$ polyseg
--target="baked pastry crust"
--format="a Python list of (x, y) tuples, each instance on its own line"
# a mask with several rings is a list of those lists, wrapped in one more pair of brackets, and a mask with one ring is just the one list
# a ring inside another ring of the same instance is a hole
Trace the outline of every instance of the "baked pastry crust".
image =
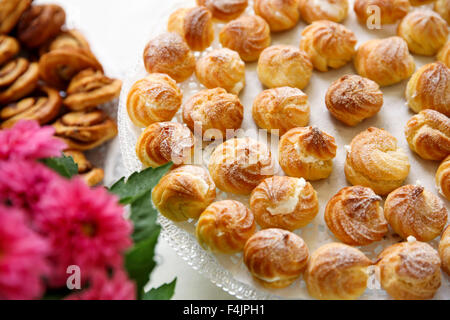
[(330, 243), (324, 245), (319, 248), (312, 254), (307, 266), (304, 276), (308, 291), (311, 296), (317, 299), (326, 300), (349, 300), (356, 299), (363, 294), (367, 286), (368, 274), (367, 269), (372, 263), (362, 252), (355, 248), (341, 243)]
[(407, 0), (355, 0), (354, 6), (354, 10), (358, 19), (360, 23), (365, 25), (369, 17), (375, 13), (370, 10), (369, 6), (377, 6), (380, 10), (380, 24), (393, 24), (407, 15), (411, 8), (410, 2)]
[(127, 110), (129, 117), (134, 124), (139, 127), (146, 127), (156, 122), (170, 121), (175, 115), (181, 106), (183, 95), (175, 80), (165, 74), (157, 73), (153, 73), (134, 83), (129, 92), (127, 98)]
[(0, 34), (0, 66), (7, 62), (13, 58), (17, 55), (20, 49), (20, 47), (19, 43), (15, 38)]
[(200, 6), (204, 6), (211, 12), (213, 17), (219, 20), (224, 21), (229, 21), (237, 18), (244, 12), (248, 5), (248, 0), (197, 0), (197, 4)]
[(68, 48), (82, 49), (89, 52), (93, 55), (92, 51), (88, 42), (81, 32), (75, 29), (71, 29), (62, 32), (53, 39), (44, 45), (40, 47), (39, 52), (40, 55), (44, 55), (44, 54), (57, 49)]
[(300, 49), (307, 53), (313, 65), (317, 70), (325, 72), (330, 67), (334, 69), (340, 68), (352, 60), (355, 53), (355, 46), (357, 42), (355, 34), (344, 26), (334, 22), (326, 20), (320, 20), (314, 22), (305, 28), (302, 32), (302, 38), (300, 42)]
[(353, 185), (359, 185), (371, 188), (377, 195), (386, 195), (395, 189), (401, 186), (403, 182), (408, 176), (410, 168), (408, 157), (404, 151), (397, 146), (397, 139), (388, 132), (382, 129), (371, 127), (354, 137), (350, 146), (350, 150), (347, 155), (345, 166), (345, 172), (347, 180)]
[(426, 109), (433, 109), (450, 117), (450, 69), (440, 62), (435, 62), (423, 66), (414, 73), (408, 83), (405, 94), (408, 105), (416, 113)]
[(78, 172), (79, 176), (83, 179), (88, 186), (93, 186), (97, 185), (102, 181), (104, 177), (104, 173), (103, 169), (93, 167), (91, 163), (85, 156), (82, 152), (75, 150), (65, 150), (64, 154), (73, 158), (74, 162), (78, 165)]
[(200, 6), (201, 7), (187, 8), (180, 8), (170, 15), (168, 23), (168, 31), (178, 33), (186, 42), (191, 49), (195, 51), (202, 51), (210, 46), (214, 39), (214, 32), (211, 13), (207, 8)]
[(288, 286), (300, 277), (306, 266), (309, 255), (309, 251), (307, 246), (303, 239), (291, 232), (280, 229), (273, 228), (260, 231), (253, 235), (247, 242), (244, 249), (244, 262), (248, 269), (255, 279), (266, 288), (283, 288)]
[(435, 179), (436, 181), (436, 185), (438, 189), (440, 194), (441, 194), (448, 200), (450, 200), (450, 155), (446, 157), (446, 158), (440, 165), (436, 173)]
[(378, 84), (372, 80), (356, 75), (345, 75), (332, 83), (326, 94), (325, 101), (327, 107), (329, 111), (335, 118), (349, 126), (355, 126), (364, 120), (373, 116), (378, 113), (383, 105), (383, 94)]
[(30, 63), (26, 58), (15, 58), (0, 68), (0, 104), (4, 104), (16, 101), (26, 96), (36, 88), (39, 78), (38, 64), (34, 62)]
[(216, 148), (210, 157), (208, 167), (213, 180), (218, 188), (223, 191), (238, 194), (248, 195), (260, 183), (266, 178), (272, 176), (274, 172), (274, 166), (270, 151), (266, 145), (250, 138), (233, 138), (223, 143)]
[(3, 0), (0, 7), (0, 34), (7, 34), (15, 27), (23, 13), (31, 6), (32, 0)]
[(349, 5), (348, 0), (319, 0), (315, 1), (303, 0), (299, 0), (299, 9), (301, 16), (303, 20), (310, 24), (315, 21), (324, 20), (329, 20), (337, 23), (343, 21), (347, 17), (348, 13)]
[(446, 116), (436, 111), (427, 108), (411, 118), (406, 124), (405, 133), (406, 138), (411, 149), (424, 159), (431, 160), (443, 160), (446, 156), (450, 154), (450, 119)]
[[(260, 128), (265, 129), (274, 134), (278, 133), (281, 137), (289, 130), (293, 128), (305, 126), (308, 124), (310, 116), (310, 106), (308, 100), (308, 96), (301, 91), (300, 89), (288, 87), (279, 87), (281, 88), (270, 89), (263, 91), (255, 98), (252, 109), (253, 119)], [(273, 130), (278, 130), (277, 132)]]
[(388, 86), (402, 81), (410, 77), (413, 73), (415, 69), (415, 63), (413, 57), (409, 54), (407, 43), (401, 38), (395, 36), (383, 39), (376, 39), (370, 40), (364, 43), (358, 48), (354, 61), (355, 67), (359, 75), (370, 79), (376, 82), (381, 86)]
[(157, 185), (152, 189), (152, 201), (161, 214), (173, 221), (185, 221), (189, 219), (197, 219), (200, 215), (214, 200), (216, 196), (216, 190), (215, 185), (206, 169), (198, 166), (187, 165), (183, 165), (168, 172), (165, 176), (161, 178)]
[(209, 89), (220, 87), (231, 93), (238, 95), (245, 85), (245, 64), (241, 59), (238, 53), (232, 50), (225, 48), (217, 49), (210, 52), (198, 60), (196, 66), (196, 76), (200, 83)]
[(259, 79), (266, 87), (271, 88), (287, 86), (302, 89), (307, 86), (312, 75), (313, 66), (307, 54), (301, 50), (293, 46), (285, 45), (277, 45), (266, 48), (261, 54), (257, 66), (257, 71)]
[(448, 24), (450, 24), (450, 0), (436, 0), (434, 3), (434, 11), (435, 11), (444, 19), (445, 19)]
[(416, 10), (405, 16), (399, 25), (397, 32), (407, 43), (410, 51), (417, 54), (431, 56), (436, 55), (441, 47), (445, 44), (449, 33), (447, 23), (440, 15), (433, 11), (429, 10)]
[(431, 299), (439, 288), (441, 284), (440, 259), (437, 251), (427, 244), (419, 241), (409, 241), (392, 245), (382, 251), (379, 256), (378, 266), (380, 271), (380, 282), (382, 287), (396, 300), (416, 300)]
[(248, 208), (238, 201), (230, 200), (226, 200), (211, 203), (201, 215), (197, 224), (196, 231), (197, 240), (204, 249), (216, 252), (231, 254), (242, 251), (247, 241), (256, 231), (256, 226), (253, 214)]
[(439, 245), (439, 253), (441, 261), (441, 266), (443, 271), (447, 273), (447, 275), (450, 275), (450, 226), (447, 226), (447, 227), (444, 231), (441, 236), (441, 239)]
[(319, 204), (316, 192), (311, 184), (303, 179), (282, 176), (275, 176), (266, 179), (257, 186), (252, 192), (250, 200), (250, 206), (255, 216), (257, 223), (263, 228), (278, 228), (292, 231), (305, 226), (311, 222), (316, 216), (319, 210)]
[(300, 14), (298, 8), (298, 4), (299, 0), (254, 0), (254, 10), (257, 15), (262, 17), (269, 24), (271, 31), (275, 32), (288, 30), (294, 27), (298, 23), (300, 18)]
[(438, 53), (437, 58), (438, 60), (442, 62), (449, 68), (450, 68), (450, 39), (441, 49)]
[(243, 61), (250, 62), (257, 61), (262, 51), (271, 44), (270, 28), (266, 21), (259, 16), (245, 15), (226, 24), (222, 29), (219, 35), (219, 39), (222, 46), (238, 52)]
[(382, 240), (383, 236), (388, 232), (388, 225), (383, 213), (383, 209), (380, 205), (382, 198), (376, 195), (370, 188), (358, 186), (344, 188), (331, 198), (326, 207), (324, 216), (326, 224), (333, 233), (338, 239), (346, 244), (356, 246), (361, 246), (370, 244), (374, 242)]
[(447, 222), (447, 210), (442, 200), (438, 197), (421, 186), (415, 185), (407, 185), (401, 187), (390, 193), (386, 200), (384, 207), (385, 217), (395, 232), (405, 239), (411, 235), (420, 241), (428, 242), (440, 235)]
[(148, 73), (164, 73), (168, 75), (178, 82), (182, 82), (189, 78), (193, 73), (195, 69), (196, 60), (189, 47), (180, 35), (176, 33), (164, 33), (149, 41), (144, 51), (144, 64)]
[(318, 180), (326, 178), (331, 174), (333, 166), (333, 160), (336, 155), (337, 146), (334, 137), (322, 131), (316, 127), (298, 127), (290, 130), (281, 137), (279, 144), (279, 163), (286, 175), (294, 177), (301, 177), (307, 180)]

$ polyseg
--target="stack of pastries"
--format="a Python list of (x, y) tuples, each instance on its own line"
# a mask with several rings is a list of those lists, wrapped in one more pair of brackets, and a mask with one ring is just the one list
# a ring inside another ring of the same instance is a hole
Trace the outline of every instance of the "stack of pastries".
[[(143, 59), (149, 75), (133, 84), (128, 94), (127, 109), (131, 121), (143, 130), (136, 146), (136, 153), (144, 166), (158, 167), (171, 161), (175, 164), (152, 191), (152, 201), (161, 214), (174, 221), (196, 221), (195, 234), (201, 247), (214, 253), (229, 254), (242, 253), (244, 263), (256, 283), (268, 289), (279, 289), (292, 285), (303, 275), (309, 295), (318, 299), (357, 299), (366, 290), (370, 272), (374, 267), (382, 288), (395, 299), (428, 299), (433, 297), (441, 285), (441, 269), (449, 273), (449, 230), (446, 204), (438, 195), (420, 185), (404, 184), (412, 170), (409, 153), (402, 148), (399, 139), (383, 128), (361, 125), (379, 113), (384, 103), (384, 87), (402, 83), (406, 86), (405, 99), (410, 109), (417, 113), (405, 124), (405, 138), (411, 150), (425, 160), (442, 161), (435, 178), (442, 197), (450, 199), (450, 73), (448, 66), (449, 46), (445, 0), (436, 2), (435, 11), (410, 9), (426, 2), (402, 0), (356, 0), (353, 9), (362, 27), (369, 26), (371, 7), (379, 6), (381, 24), (399, 23), (396, 36), (372, 39), (359, 44), (354, 32), (340, 23), (348, 16), (348, 0), (253, 0), (253, 14), (249, 13), (247, 0), (197, 0), (197, 7), (177, 9), (169, 18), (166, 32), (150, 40), (144, 50)], [(332, 82), (324, 96), (324, 110), (349, 127), (362, 127), (345, 148), (347, 152), (344, 166), (336, 168), (333, 160), (341, 149), (334, 136), (340, 134), (339, 130), (328, 133), (319, 128), (319, 123), (310, 123), (310, 109), (322, 107), (310, 105), (308, 84), (315, 71), (324, 72), (340, 68), (351, 62), (357, 73), (344, 75)], [(239, 97), (246, 87), (246, 65), (252, 64), (264, 90), (254, 97), (251, 114), (256, 126), (279, 138), (278, 157), (267, 143), (237, 133), (244, 122), (246, 106)], [(333, 242), (322, 245), (312, 252), (296, 231), (311, 224), (318, 225), (317, 217), (323, 218)], [(344, 174), (350, 186), (341, 186), (321, 210), (316, 186), (330, 183), (332, 174)], [(294, 28), (300, 19), (306, 22), (298, 45), (272, 43), (273, 34)], [(384, 248), (377, 258), (367, 256), (363, 247), (389, 239), (397, 239), (398, 243)], [(205, 89), (183, 98), (182, 83), (194, 77)], [(417, 69), (413, 54), (435, 56), (437, 61)], [(197, 162), (192, 152), (198, 145), (212, 151), (208, 158)], [(439, 252), (427, 243), (441, 236)], [(209, 49), (216, 37), (221, 48)], [(213, 24), (224, 23), (216, 35)]]

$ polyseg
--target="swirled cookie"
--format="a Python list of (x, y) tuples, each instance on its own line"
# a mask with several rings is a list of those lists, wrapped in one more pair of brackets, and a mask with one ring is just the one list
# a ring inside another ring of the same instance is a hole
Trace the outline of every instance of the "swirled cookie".
[(19, 53), (20, 47), (19, 42), (14, 38), (9, 36), (3, 35), (0, 34), (0, 66), (9, 61), (13, 58)]

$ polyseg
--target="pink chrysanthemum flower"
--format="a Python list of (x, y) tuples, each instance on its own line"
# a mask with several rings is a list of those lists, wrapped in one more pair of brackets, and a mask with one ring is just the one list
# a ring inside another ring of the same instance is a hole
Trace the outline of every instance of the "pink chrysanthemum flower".
[(33, 299), (41, 297), (45, 289), (43, 284), (42, 277), (48, 272), (48, 267), (46, 264), (47, 243), (27, 226), (23, 216), (22, 212), (16, 209), (0, 206), (0, 300), (7, 299)]
[(59, 139), (54, 137), (54, 128), (50, 126), (42, 127), (39, 126), (38, 122), (32, 121), (21, 120), (14, 125), (11, 129), (0, 130), (0, 160), (17, 159), (27, 159), (31, 160), (40, 159), (51, 157), (60, 157), (63, 149), (66, 148), (66, 144)]
[(59, 286), (64, 284), (67, 276), (66, 271), (68, 266), (73, 265), (80, 266), (82, 278), (86, 279), (94, 269), (103, 269), (109, 267), (117, 268), (123, 264), (123, 253), (132, 243), (130, 236), (132, 230), (131, 223), (124, 218), (124, 209), (119, 205), (115, 196), (111, 195), (102, 187), (90, 189), (81, 179), (77, 178), (70, 181), (66, 180), (62, 183), (52, 184), (49, 191), (42, 201), (41, 212), (37, 217), (39, 230), (48, 238), (51, 246), (51, 260), (54, 266), (50, 280), (51, 286)]

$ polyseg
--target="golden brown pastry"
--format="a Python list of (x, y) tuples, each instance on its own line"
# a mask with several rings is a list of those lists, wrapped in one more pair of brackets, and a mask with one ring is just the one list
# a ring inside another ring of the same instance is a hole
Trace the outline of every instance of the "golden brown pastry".
[(217, 49), (210, 52), (198, 60), (196, 66), (196, 76), (200, 83), (209, 89), (220, 87), (231, 93), (238, 95), (245, 85), (245, 64), (241, 59), (238, 53), (226, 48), (220, 48), (222, 49)]
[(446, 21), (435, 12), (428, 10), (418, 10), (412, 12), (405, 16), (399, 25), (397, 32), (407, 43), (410, 51), (417, 54), (431, 56), (436, 55), (441, 47), (446, 43), (448, 35), (448, 27)]
[(269, 89), (262, 92), (255, 98), (253, 105), (252, 112), (254, 121), (260, 128), (265, 129), (274, 134), (277, 133), (273, 130), (278, 130), (278, 134), (282, 136), (289, 130), (296, 127), (302, 127), (308, 125), (310, 114), (310, 106), (308, 100), (308, 96), (301, 91), (300, 89), (288, 87), (279, 87), (281, 88)]
[(335, 22), (323, 20), (313, 22), (302, 31), (302, 38), (300, 44), (300, 48), (307, 53), (314, 67), (320, 71), (328, 71), (329, 67), (336, 69), (341, 67), (351, 61), (355, 53), (355, 46), (357, 42), (355, 34), (344, 26)]
[(58, 91), (46, 86), (39, 86), (33, 96), (24, 98), (16, 102), (10, 103), (0, 110), (1, 128), (10, 128), (17, 122), (21, 120), (37, 120), (41, 125), (46, 124), (54, 120), (59, 114), (62, 104), (62, 100)]
[(397, 139), (388, 132), (382, 129), (372, 127), (355, 136), (351, 143), (349, 152), (348, 152), (345, 165), (345, 172), (347, 180), (353, 185), (359, 185), (371, 188), (379, 195), (386, 195), (400, 186), (409, 174), (410, 166), (407, 154), (397, 145)]
[(366, 25), (370, 17), (377, 12), (372, 9), (375, 7), (379, 8), (380, 12), (380, 18), (379, 23), (383, 25), (386, 24), (393, 24), (407, 15), (410, 10), (411, 6), (409, 0), (355, 0), (354, 6), (354, 10), (358, 19), (360, 23)]
[(416, 300), (431, 299), (439, 288), (441, 284), (440, 259), (437, 251), (427, 244), (419, 241), (409, 241), (392, 245), (382, 251), (379, 256), (378, 266), (380, 271), (380, 282), (383, 289), (396, 300)]
[(259, 16), (245, 15), (226, 24), (220, 32), (219, 39), (222, 46), (238, 52), (242, 60), (249, 62), (257, 61), (262, 51), (270, 45), (271, 41), (270, 32), (270, 28), (266, 21)]
[(95, 168), (82, 152), (75, 150), (68, 150), (64, 151), (65, 156), (70, 156), (78, 166), (78, 173), (88, 186), (93, 186), (98, 185), (102, 181), (104, 177), (104, 173), (103, 169), (99, 168)]
[(270, 151), (266, 145), (250, 138), (233, 138), (221, 144), (215, 149), (210, 158), (208, 167), (213, 180), (218, 188), (222, 191), (245, 195), (250, 194), (253, 189), (266, 178), (272, 176), (274, 172), (274, 166)]
[(196, 235), (199, 243), (204, 249), (216, 252), (231, 254), (242, 251), (248, 239), (255, 233), (256, 229), (253, 213), (240, 202), (232, 200), (225, 200), (212, 203), (200, 216), (196, 229)]
[(303, 239), (291, 232), (280, 229), (273, 228), (263, 230), (258, 232), (251, 237), (246, 244), (244, 250), (244, 262), (248, 269), (255, 279), (265, 287), (270, 288), (283, 288), (288, 286), (300, 277), (306, 266), (309, 255), (309, 251), (307, 246)]
[(178, 82), (182, 82), (189, 78), (194, 73), (196, 61), (193, 54), (181, 36), (176, 33), (164, 33), (151, 40), (144, 49), (144, 61), (145, 67), (148, 73), (164, 73), (168, 75)]
[(299, 9), (301, 16), (303, 20), (310, 24), (315, 21), (322, 20), (329, 20), (337, 23), (343, 21), (347, 17), (349, 5), (347, 0), (299, 0)]
[(387, 198), (384, 207), (384, 213), (387, 220), (395, 232), (405, 239), (412, 236), (421, 241), (428, 242), (440, 235), (447, 222), (447, 210), (441, 199), (432, 193), (424, 189), (424, 187), (416, 185), (407, 185), (394, 190)]
[(294, 27), (298, 23), (300, 18), (300, 14), (298, 8), (298, 4), (299, 0), (254, 0), (254, 10), (257, 15), (262, 17), (269, 24), (271, 31), (275, 32), (288, 30)]
[(258, 62), (257, 71), (260, 81), (267, 87), (271, 88), (287, 86), (302, 89), (308, 84), (313, 70), (313, 66), (307, 54), (301, 50), (293, 46), (283, 45), (276, 45), (267, 48), (262, 52)]
[(220, 88), (203, 90), (195, 94), (184, 103), (182, 107), (183, 120), (193, 132), (196, 124), (201, 124), (201, 131), (204, 138), (208, 139), (215, 138), (215, 139), (227, 137), (227, 130), (235, 130), (240, 128), (243, 120), (243, 114), (244, 108), (237, 96), (233, 94), (227, 93), (225, 89)]
[(326, 94), (325, 101), (327, 107), (330, 113), (337, 119), (349, 126), (355, 126), (364, 120), (373, 116), (379, 112), (383, 104), (383, 94), (377, 83), (369, 79), (356, 75), (345, 75), (332, 83)]
[(450, 226), (447, 226), (442, 235), (441, 234), (441, 239), (439, 245), (439, 253), (441, 261), (441, 266), (443, 271), (447, 273), (447, 275), (450, 275)]
[(279, 162), (282, 169), (288, 176), (297, 177), (301, 177), (307, 180), (318, 180), (326, 178), (331, 174), (333, 166), (333, 160), (336, 155), (337, 146), (334, 137), (322, 131), (316, 127), (298, 127), (290, 130), (281, 137), (279, 144)]
[(158, 122), (150, 125), (143, 131), (138, 140), (136, 146), (136, 154), (145, 167), (159, 167), (171, 161), (175, 164), (187, 163), (190, 161), (192, 152), (194, 145), (194, 138), (189, 129), (180, 123), (170, 122)]
[(450, 40), (442, 47), (437, 56), (437, 59), (442, 62), (449, 68), (450, 68)]
[(319, 204), (316, 192), (311, 184), (302, 178), (298, 178), (276, 176), (266, 179), (253, 190), (250, 199), (250, 206), (255, 216), (257, 223), (263, 228), (278, 228), (292, 231), (305, 226), (311, 222), (316, 216), (319, 210)]
[(359, 186), (354, 186), (341, 189), (338, 193), (331, 198), (326, 207), (325, 212), (325, 222), (336, 238), (348, 245), (359, 246), (367, 245), (381, 240), (388, 231), (388, 225), (383, 213), (383, 209), (380, 205), (382, 198), (376, 195), (370, 188)]
[(176, 82), (169, 76), (165, 74), (153, 73), (134, 83), (128, 94), (127, 101), (127, 111), (130, 119), (136, 126), (144, 128), (155, 122), (159, 122), (170, 121), (175, 115), (181, 106), (183, 96), (181, 91)]
[(21, 16), (26, 10), (30, 7), (32, 0), (2, 0), (0, 8), (0, 34), (7, 34), (15, 27)]
[(185, 221), (189, 219), (197, 219), (200, 215), (214, 200), (216, 196), (216, 188), (207, 170), (199, 166), (183, 165), (168, 172), (159, 182), (152, 191), (152, 201), (161, 214), (167, 218), (174, 221)]
[(413, 74), (407, 85), (406, 92), (406, 99), (409, 106), (413, 111), (417, 113), (425, 109), (433, 109), (450, 117), (450, 69), (440, 62), (435, 62), (423, 66)]
[(304, 277), (309, 294), (316, 299), (325, 300), (351, 300), (356, 299), (363, 294), (367, 287), (368, 273), (367, 269), (372, 263), (362, 252), (357, 249), (347, 245), (339, 243), (329, 243), (320, 247), (312, 254), (307, 266)]
[(434, 4), (434, 9), (442, 18), (446, 20), (449, 25), (450, 23), (450, 0), (436, 0)]
[(411, 118), (406, 124), (405, 133), (406, 138), (411, 149), (424, 159), (431, 160), (443, 160), (446, 156), (450, 154), (450, 119), (446, 116), (436, 111), (427, 108)]
[(0, 104), (4, 104), (18, 100), (32, 92), (36, 88), (39, 77), (38, 64), (33, 62), (32, 64), (26, 58), (17, 58), (0, 67)]
[(80, 31), (74, 29), (70, 29), (72, 30), (67, 30), (62, 32), (57, 36), (53, 39), (44, 45), (39, 48), (39, 54), (42, 55), (50, 51), (58, 49), (67, 48), (83, 49), (88, 52), (89, 52), (93, 55), (89, 44), (87, 40)]
[(179, 9), (170, 15), (168, 23), (168, 31), (178, 33), (186, 42), (193, 51), (202, 51), (210, 46), (214, 38), (214, 32), (211, 13), (206, 7), (201, 6), (187, 9), (183, 8)]
[(244, 12), (248, 5), (248, 0), (197, 0), (197, 4), (200, 6), (204, 6), (211, 12), (213, 17), (219, 20), (224, 21), (229, 21), (237, 18)]
[(53, 124), (55, 131), (55, 135), (63, 140), (67, 144), (68, 148), (83, 151), (90, 150), (99, 146), (116, 136), (118, 132), (116, 123), (102, 110), (96, 109), (97, 110), (85, 111), (71, 112), (64, 115)]
[(440, 194), (441, 194), (448, 200), (450, 200), (450, 156), (449, 154), (440, 165), (438, 169), (435, 177), (436, 185), (438, 189)]
[(411, 5), (414, 6), (421, 6), (423, 5), (432, 3), (436, 1), (437, 0), (409, 0)]
[(18, 54), (20, 47), (19, 43), (15, 38), (3, 35), (0, 34), (0, 66), (7, 62)]
[(364, 43), (358, 48), (354, 61), (355, 67), (359, 75), (370, 79), (376, 82), (381, 86), (388, 86), (409, 78), (413, 73), (415, 69), (415, 63), (413, 58), (409, 53), (407, 44), (401, 37), (391, 37), (383, 39), (376, 39), (370, 40)]

